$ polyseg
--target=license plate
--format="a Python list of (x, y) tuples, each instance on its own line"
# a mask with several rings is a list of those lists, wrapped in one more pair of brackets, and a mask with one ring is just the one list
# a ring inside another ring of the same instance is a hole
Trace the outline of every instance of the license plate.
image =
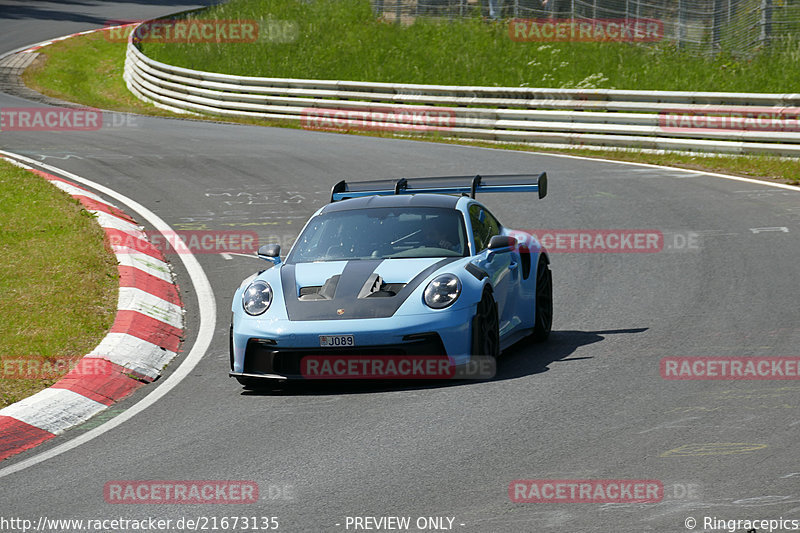
[(320, 343), (320, 347), (351, 347), (355, 346), (354, 339), (354, 335), (319, 335)]

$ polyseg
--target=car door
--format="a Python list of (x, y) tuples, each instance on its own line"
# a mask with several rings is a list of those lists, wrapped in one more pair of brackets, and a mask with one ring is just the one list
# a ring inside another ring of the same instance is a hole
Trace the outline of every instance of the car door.
[(476, 247), (476, 254), (475, 265), (487, 272), (491, 280), (494, 291), (494, 296), (497, 303), (501, 335), (516, 326), (519, 321), (516, 310), (516, 303), (519, 281), (519, 266), (520, 260), (518, 250), (514, 249), (507, 252), (493, 253), (488, 250), (489, 241), (493, 236), (502, 234), (502, 227), (495, 217), (483, 206), (477, 203), (469, 205), (469, 214), (473, 239)]

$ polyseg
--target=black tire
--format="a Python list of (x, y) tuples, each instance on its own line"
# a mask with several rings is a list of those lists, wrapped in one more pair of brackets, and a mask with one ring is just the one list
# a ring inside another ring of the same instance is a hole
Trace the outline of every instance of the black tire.
[(490, 290), (484, 290), (481, 301), (479, 302), (473, 322), (472, 345), (471, 351), (472, 355), (481, 356), (489, 356), (495, 358), (499, 357), (500, 353), (499, 326), (499, 320), (496, 302), (494, 300)]
[(234, 359), (233, 336), (233, 324), (231, 321), (229, 332), (229, 354), (230, 370), (233, 371), (234, 369)]
[(544, 342), (549, 336), (551, 331), (553, 314), (552, 285), (552, 274), (547, 259), (541, 254), (537, 265), (536, 284), (535, 323), (532, 335), (531, 336), (535, 342)]

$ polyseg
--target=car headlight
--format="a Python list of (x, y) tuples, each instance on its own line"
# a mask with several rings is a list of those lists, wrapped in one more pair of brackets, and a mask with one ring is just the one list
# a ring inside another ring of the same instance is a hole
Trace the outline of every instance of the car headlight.
[(434, 309), (442, 309), (448, 307), (456, 301), (461, 291), (461, 283), (457, 276), (450, 274), (442, 274), (433, 279), (427, 286), (424, 291), (424, 300), (427, 305)]
[(259, 315), (263, 313), (269, 308), (272, 301), (272, 290), (270, 285), (266, 281), (257, 280), (250, 284), (243, 293), (242, 298), (243, 307), (246, 312), (251, 315)]

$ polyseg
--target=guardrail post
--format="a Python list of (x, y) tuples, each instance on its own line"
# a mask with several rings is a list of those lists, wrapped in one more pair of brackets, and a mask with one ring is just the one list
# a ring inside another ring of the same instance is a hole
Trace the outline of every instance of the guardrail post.
[(772, 32), (772, 0), (762, 0), (760, 10), (760, 30), (759, 43), (762, 47), (768, 45)]
[(714, 0), (712, 8), (712, 30), (711, 43), (712, 51), (716, 52), (720, 48), (721, 36), (720, 38), (722, 24), (723, 8), (722, 4), (723, 0)]
[(679, 0), (678, 5), (678, 33), (677, 38), (679, 47), (683, 47), (685, 43), (686, 38), (687, 12), (687, 0)]

